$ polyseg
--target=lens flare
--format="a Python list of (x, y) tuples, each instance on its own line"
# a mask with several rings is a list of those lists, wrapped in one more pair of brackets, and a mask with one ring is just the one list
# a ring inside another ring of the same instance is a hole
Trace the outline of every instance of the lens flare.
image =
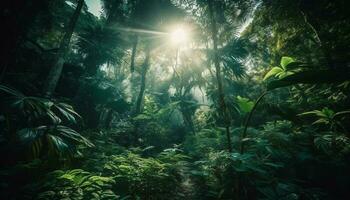
[(188, 33), (183, 27), (179, 27), (174, 30), (174, 31), (170, 33), (170, 38), (172, 43), (176, 45), (181, 44), (187, 42), (188, 38)]

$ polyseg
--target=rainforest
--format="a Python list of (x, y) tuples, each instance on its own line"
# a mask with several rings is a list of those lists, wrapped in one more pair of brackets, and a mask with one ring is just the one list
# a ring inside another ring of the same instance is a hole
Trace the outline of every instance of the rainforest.
[(24, 0), (2, 0), (0, 9), (2, 32), (0, 48), (0, 200), (348, 200), (350, 196), (350, 0)]

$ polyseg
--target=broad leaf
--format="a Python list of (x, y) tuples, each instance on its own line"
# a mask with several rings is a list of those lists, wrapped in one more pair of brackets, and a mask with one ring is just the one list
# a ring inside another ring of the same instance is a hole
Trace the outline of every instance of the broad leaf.
[(279, 67), (274, 67), (268, 72), (267, 73), (264, 77), (263, 80), (265, 80), (271, 77), (272, 76), (274, 76), (278, 74), (279, 73), (283, 72), (283, 69)]
[(249, 99), (238, 96), (237, 97), (237, 103), (239, 107), (239, 110), (243, 113), (247, 113), (251, 111), (254, 105), (254, 102), (250, 101)]
[(280, 64), (283, 69), (286, 69), (287, 65), (289, 65), (291, 63), (295, 62), (293, 58), (289, 57), (282, 57), (281, 60)]
[(49, 142), (49, 147), (51, 147), (53, 151), (57, 152), (58, 153), (62, 153), (67, 151), (69, 147), (69, 145), (64, 142), (63, 139), (57, 136), (48, 134), (47, 137), (47, 138)]
[(74, 110), (72, 106), (68, 104), (64, 103), (57, 103), (59, 104), (54, 104), (54, 107), (69, 121), (76, 123), (76, 117), (81, 118), (81, 116), (76, 112)]
[(31, 143), (38, 139), (39, 138), (43, 136), (47, 128), (46, 126), (39, 126), (41, 127), (33, 128), (25, 128), (18, 131), (17, 134), (21, 142), (26, 145)]
[(66, 139), (71, 140), (78, 143), (81, 143), (87, 146), (92, 147), (94, 146), (90, 141), (74, 130), (70, 128), (65, 126), (59, 125), (53, 130), (56, 135), (63, 136), (63, 139)]

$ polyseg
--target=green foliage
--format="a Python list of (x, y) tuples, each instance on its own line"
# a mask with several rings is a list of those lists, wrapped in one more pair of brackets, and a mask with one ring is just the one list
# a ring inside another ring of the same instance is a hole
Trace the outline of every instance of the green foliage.
[(348, 114), (350, 114), (350, 111), (346, 111), (336, 112), (336, 113), (332, 110), (326, 107), (321, 110), (315, 110), (307, 112), (306, 112), (299, 114), (299, 116), (308, 115), (313, 115), (319, 118), (317, 121), (313, 122), (313, 124), (316, 124), (321, 123), (329, 125), (333, 123), (336, 117)]
[(345, 111), (335, 112), (332, 110), (326, 107), (321, 110), (315, 110), (299, 114), (299, 116), (310, 115), (312, 115), (318, 118), (317, 120), (312, 123), (315, 124), (323, 124), (329, 126), (329, 127), (331, 130), (336, 132), (338, 129), (339, 128), (344, 132), (346, 133), (347, 132), (342, 123), (340, 117), (345, 115), (349, 115), (350, 113), (350, 111)]
[(282, 57), (281, 60), (280, 65), (283, 69), (287, 69), (290, 64), (295, 62), (295, 60), (293, 58), (289, 57)]
[(134, 139), (130, 133), (129, 124), (119, 125), (117, 129), (107, 130), (102, 130), (97, 132), (92, 130), (87, 130), (83, 133), (90, 139), (88, 140), (94, 141), (95, 146), (92, 148), (87, 148), (79, 145), (79, 151), (81, 151), (83, 155), (88, 155), (88, 157), (81, 157), (80, 160), (83, 169), (87, 169), (94, 172), (101, 174), (104, 170), (104, 164), (109, 161), (112, 155), (120, 154), (124, 152), (126, 147), (132, 143)]
[[(28, 156), (32, 159), (38, 158), (47, 154), (51, 156), (64, 157), (71, 156), (79, 152), (76, 149), (76, 145), (81, 144), (92, 147), (92, 143), (77, 132), (66, 126), (60, 124), (65, 121), (67, 122), (76, 123), (80, 116), (78, 113), (76, 113), (71, 105), (65, 103), (53, 101), (43, 98), (26, 96), (19, 92), (8, 87), (1, 85), (0, 90), (10, 95), (10, 101), (6, 102), (11, 109), (5, 111), (9, 116), (13, 115), (17, 117), (9, 117), (8, 122), (9, 127), (15, 126), (15, 137), (18, 143), (30, 149)], [(9, 133), (9, 135), (13, 135), (13, 133)]]
[(293, 58), (289, 57), (282, 57), (280, 62), (280, 66), (276, 67), (274, 67), (264, 76), (263, 80), (266, 80), (273, 76), (278, 78), (280, 79), (290, 75), (294, 74), (296, 69), (301, 66), (302, 66), (303, 63), (296, 62)]
[[(229, 154), (224, 152), (220, 152), (216, 153), (211, 153), (206, 161), (197, 162), (198, 171), (192, 171), (192, 175), (194, 176), (194, 180), (202, 181), (206, 183), (209, 188), (207, 193), (202, 194), (201, 198), (216, 198), (228, 199), (234, 195), (236, 196), (239, 191), (236, 184), (239, 183), (241, 188), (239, 189), (251, 192), (239, 195), (241, 198), (248, 199), (266, 198), (267, 199), (282, 199), (287, 196), (291, 197), (293, 196), (298, 197), (302, 189), (297, 187), (295, 184), (278, 179), (274, 173), (284, 167), (283, 165), (275, 163), (267, 159), (263, 159), (251, 153), (240, 154), (238, 153)], [(228, 175), (232, 179), (227, 179)], [(198, 182), (196, 186), (201, 186)], [(271, 179), (273, 175), (275, 178)], [(200, 192), (202, 190), (197, 188)]]
[(309, 64), (301, 62), (296, 61), (290, 57), (282, 57), (280, 63), (280, 67), (274, 67), (264, 76), (263, 80), (266, 80), (273, 76), (279, 79), (268, 82), (267, 87), (268, 90), (272, 90), (277, 88), (289, 86), (299, 84), (311, 84), (334, 83), (342, 83), (349, 79), (350, 75), (349, 70), (344, 67), (337, 69), (323, 69), (323, 66), (313, 66), (313, 64)]
[(131, 198), (150, 199), (159, 199), (166, 198), (172, 199), (175, 195), (179, 195), (181, 184), (181, 175), (179, 169), (176, 164), (177, 162), (181, 161), (182, 157), (173, 157), (172, 160), (166, 159), (167, 155), (161, 154), (161, 160), (166, 160), (169, 162), (163, 162), (154, 158), (143, 158), (136, 154), (129, 152), (123, 153), (125, 154), (112, 156), (110, 161), (107, 162), (104, 166), (106, 173), (115, 178), (117, 191), (123, 196), (128, 196)]
[(184, 142), (184, 150), (192, 157), (200, 158), (216, 150), (223, 150), (225, 146), (225, 136), (224, 136), (222, 128), (215, 128), (210, 129), (203, 129), (194, 135), (188, 136)]
[(56, 124), (60, 124), (62, 121), (62, 117), (66, 119), (67, 121), (75, 123), (77, 122), (76, 118), (80, 118), (80, 114), (76, 113), (71, 105), (61, 102), (57, 102), (53, 101), (43, 98), (26, 96), (21, 93), (10, 88), (5, 86), (1, 86), (0, 89), (1, 90), (11, 95), (9, 105), (18, 111), (22, 114), (27, 118), (28, 122), (35, 120), (39, 120), (43, 118), (47, 118), (51, 120), (51, 123)]
[(240, 97), (242, 96), (237, 96), (237, 103), (242, 114), (244, 114), (249, 113), (252, 109), (254, 105), (254, 102), (250, 101), (248, 98)]
[(271, 76), (275, 76), (280, 78), (284, 77), (282, 76), (285, 75), (284, 70), (282, 68), (278, 67), (274, 67), (267, 73), (266, 74), (263, 79), (265, 80), (271, 77)]
[[(293, 165), (297, 175), (304, 170), (312, 170), (316, 167), (321, 170), (317, 163), (323, 160), (314, 160), (312, 147), (314, 142), (308, 139), (311, 133), (316, 142), (318, 137), (315, 132), (305, 129), (300, 130), (294, 128), (292, 123), (288, 121), (278, 121), (265, 124), (262, 130), (248, 129), (248, 135), (244, 140), (246, 147), (246, 152), (242, 154), (236, 153), (231, 154), (224, 151), (220, 151), (224, 143), (217, 142), (222, 135), (208, 135), (197, 143), (196, 140), (190, 140), (188, 144), (202, 145), (202, 148), (198, 151), (188, 148), (191, 153), (195, 152), (202, 157), (195, 162), (191, 172), (192, 180), (195, 184), (196, 197), (200, 199), (223, 198), (223, 199), (232, 197), (238, 191), (250, 191), (246, 193), (239, 193), (240, 198), (247, 199), (284, 199), (305, 197), (307, 199), (320, 198), (323, 194), (318, 190), (300, 186), (296, 180), (289, 178), (292, 176), (296, 179), (304, 179), (305, 177), (296, 175), (287, 170)], [(338, 143), (342, 148), (338, 151), (346, 152), (346, 141), (343, 136), (343, 140), (342, 146), (339, 138)], [(312, 161), (316, 162), (314, 166), (306, 169), (304, 164)], [(327, 148), (327, 154), (331, 152)], [(236, 187), (239, 182), (239, 189)], [(210, 136), (210, 143), (204, 141), (209, 141)], [(202, 136), (198, 134), (198, 138)], [(205, 193), (202, 191), (210, 191)], [(242, 131), (238, 130), (239, 134)]]
[(79, 34), (79, 39), (77, 43), (78, 49), (80, 52), (86, 56), (84, 64), (85, 64), (86, 70), (90, 75), (96, 74), (98, 67), (106, 62), (115, 63), (119, 62), (119, 58), (123, 56), (123, 51), (119, 48), (117, 48), (117, 45), (122, 45), (122, 41), (119, 35), (116, 31), (109, 27), (104, 26), (104, 25), (100, 23), (96, 25), (90, 25), (84, 29), (82, 33)]
[(325, 132), (325, 133), (317, 135), (316, 136), (314, 140), (314, 143), (317, 149), (329, 156), (333, 155), (333, 157), (336, 151), (338, 155), (345, 155), (349, 153), (350, 151), (350, 140), (347, 136), (343, 135), (334, 135), (334, 133), (330, 132)]
[(42, 153), (45, 144), (47, 149), (47, 153), (51, 156), (68, 156), (73, 155), (76, 153), (80, 153), (76, 149), (75, 145), (80, 144), (87, 145), (85, 146), (92, 147), (93, 145), (91, 142), (75, 131), (68, 127), (59, 125), (54, 127), (46, 126), (42, 126), (34, 128), (25, 128), (18, 131), (17, 132), (20, 142), (26, 146), (30, 147), (31, 151), (30, 155), (34, 158), (38, 158), (41, 155), (45, 155), (45, 153)]
[[(166, 199), (221, 200), (232, 199), (301, 199), (306, 200), (343, 199), (349, 196), (350, 161), (349, 116), (350, 78), (348, 49), (350, 45), (348, 12), (349, 4), (346, 0), (335, 1), (323, 0), (278, 1), (160, 0), (103, 0), (101, 17), (96, 17), (89, 13), (90, 8), (84, 5), (75, 29), (70, 22), (77, 1), (41, 0), (28, 0), (19, 5), (5, 1), (2, 9), (4, 36), (1, 44), (4, 50), (0, 60), (0, 152), (2, 157), (0, 167), (0, 195), (2, 199)], [(54, 62), (64, 69), (59, 72), (57, 89), (52, 93), (56, 99), (39, 96), (45, 87), (48, 73)], [(172, 29), (180, 27), (190, 36), (180, 45), (171, 45), (169, 39)], [(75, 33), (60, 44), (67, 28)], [(232, 152), (227, 152), (227, 136), (232, 138)], [(130, 64), (142, 73), (130, 73)], [(137, 104), (137, 116), (132, 112), (133, 104)], [(242, 127), (245, 118), (252, 122)], [(3, 84), (11, 85), (21, 91), (8, 87)], [(257, 99), (258, 107), (254, 104), (253, 99)]]
[(196, 106), (196, 102), (188, 101), (184, 100), (174, 101), (169, 103), (165, 105), (160, 108), (160, 106), (154, 97), (148, 96), (146, 95), (145, 99), (144, 112), (134, 117), (133, 116), (133, 120), (140, 121), (156, 121), (169, 122), (170, 119), (176, 110), (181, 110), (182, 106), (184, 106), (189, 109), (192, 107)]
[(244, 47), (245, 41), (242, 40), (244, 39), (238, 38), (237, 39), (231, 40), (229, 44), (222, 49), (220, 51), (220, 57), (224, 67), (224, 71), (226, 76), (230, 78), (235, 78), (240, 79), (246, 76), (247, 75), (243, 61), (248, 55), (247, 51)]
[(88, 172), (81, 169), (74, 169), (65, 171), (59, 170), (49, 173), (43, 180), (43, 181), (39, 187), (40, 192), (36, 195), (36, 199), (44, 200), (55, 199), (63, 199), (67, 198), (76, 200), (85, 199), (102, 199), (106, 200), (119, 199), (119, 196), (117, 195), (111, 190), (115, 182), (112, 177), (106, 177), (93, 174)]

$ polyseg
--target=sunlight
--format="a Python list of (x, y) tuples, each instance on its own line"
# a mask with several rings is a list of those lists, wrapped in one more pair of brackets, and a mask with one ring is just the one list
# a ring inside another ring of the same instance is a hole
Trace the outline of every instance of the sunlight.
[(173, 30), (170, 34), (170, 37), (172, 44), (177, 45), (182, 44), (188, 41), (189, 37), (189, 34), (187, 30), (183, 27), (177, 27), (177, 28)]

